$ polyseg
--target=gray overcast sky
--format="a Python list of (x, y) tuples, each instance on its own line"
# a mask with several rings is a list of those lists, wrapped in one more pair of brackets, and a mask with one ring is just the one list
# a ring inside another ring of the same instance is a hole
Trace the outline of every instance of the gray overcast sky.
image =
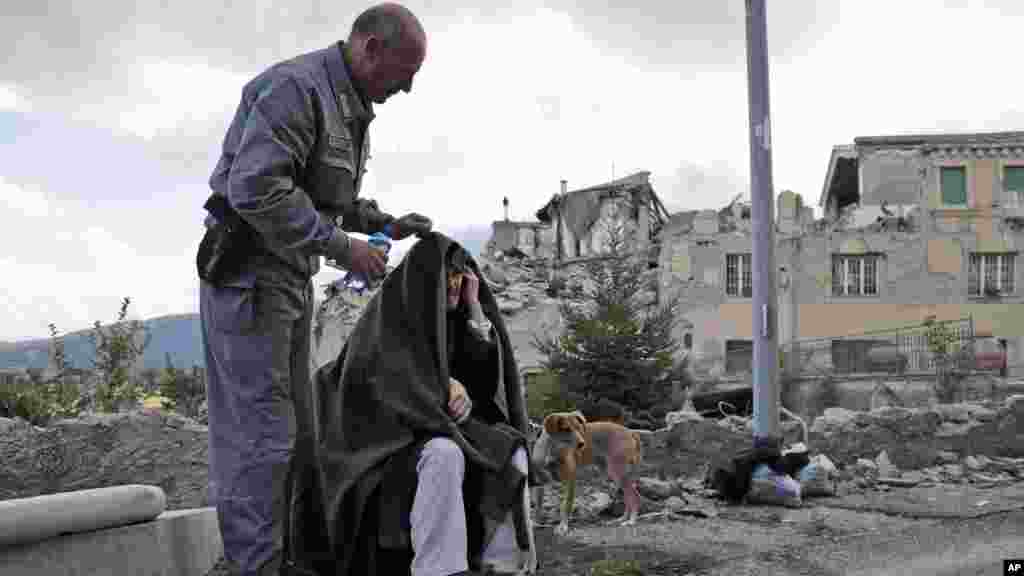
[[(198, 310), (194, 262), (208, 177), (244, 81), (275, 61), (324, 47), (345, 36), (355, 15), (370, 4), (265, 0), (239, 1), (8, 2), (0, 11), (0, 51), (9, 55), (0, 66), (0, 200), (1, 340), (44, 336), (50, 320), (69, 331), (114, 318), (121, 296), (130, 295), (141, 317)], [(749, 186), (744, 0), (661, 2), (526, 2), (509, 8), (472, 2), (409, 2), (429, 32), (428, 57), (411, 94), (400, 94), (378, 109), (369, 173), (363, 192), (394, 214), (417, 211), (433, 216), (439, 228), (457, 237), (480, 236), (502, 214), (501, 197), (509, 196), (513, 218), (529, 220), (565, 178), (574, 189), (643, 168), (670, 209), (717, 208)], [(1021, 77), (1009, 56), (1017, 53), (1024, 9), (1019, 1), (889, 0), (768, 0), (775, 187), (793, 189), (816, 203), (831, 147), (860, 135), (1024, 129)], [(318, 284), (338, 277), (329, 269), (316, 278)]]

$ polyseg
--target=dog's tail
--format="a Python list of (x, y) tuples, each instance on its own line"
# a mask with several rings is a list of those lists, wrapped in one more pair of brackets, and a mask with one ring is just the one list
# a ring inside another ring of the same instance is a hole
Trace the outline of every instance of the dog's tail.
[(636, 430), (631, 431), (631, 436), (634, 442), (635, 446), (634, 457), (632, 462), (629, 462), (634, 465), (638, 465), (642, 462), (643, 444), (640, 435)]

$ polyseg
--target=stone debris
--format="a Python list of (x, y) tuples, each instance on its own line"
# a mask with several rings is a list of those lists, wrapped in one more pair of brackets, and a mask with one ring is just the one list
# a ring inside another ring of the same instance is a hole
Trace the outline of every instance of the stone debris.
[(877, 457), (875, 461), (877, 466), (877, 472), (880, 477), (892, 477), (898, 474), (898, 470), (891, 462), (886, 451), (882, 451)]
[(682, 498), (678, 496), (671, 496), (664, 501), (666, 509), (675, 511), (676, 510), (681, 510), (687, 507), (687, 502)]
[(827, 429), (834, 428), (841, 428), (846, 426), (855, 420), (857, 413), (854, 411), (839, 407), (831, 407), (825, 409), (823, 415), (814, 421), (811, 430), (820, 433)]
[(838, 463), (853, 463), (859, 458), (875, 458), (880, 451), (885, 451), (891, 464), (901, 470), (919, 469), (943, 463), (957, 462), (967, 446), (972, 446), (992, 457), (996, 455), (1018, 457), (1024, 456), (1024, 434), (1019, 433), (1016, 423), (1024, 418), (1024, 396), (1012, 396), (1001, 402), (995, 401), (930, 406), (919, 408), (886, 407), (869, 412), (855, 412), (840, 408), (829, 408), (810, 425), (810, 444), (815, 451), (826, 453)]
[(926, 481), (927, 479), (924, 473), (920, 471), (916, 471), (912, 470), (901, 473), (901, 480), (907, 482), (911, 482), (915, 485)]
[(877, 483), (889, 486), (906, 487), (911, 487), (916, 486), (919, 482), (911, 479), (900, 477), (880, 477), (877, 479)]
[(917, 470), (909, 470), (898, 473), (880, 474), (878, 463), (862, 458), (844, 471), (841, 477), (847, 486), (859, 490), (864, 490), (876, 488), (925, 486), (941, 484), (961, 484), (965, 482), (980, 487), (994, 487), (1012, 484), (1024, 480), (1024, 458), (990, 457), (984, 455), (968, 456), (961, 460), (952, 453), (947, 451), (940, 462), (935, 465)]
[(637, 489), (641, 496), (656, 501), (662, 501), (667, 499), (673, 495), (679, 488), (671, 482), (650, 478), (641, 477), (636, 480)]
[(878, 466), (874, 461), (863, 458), (859, 458), (854, 466), (854, 471), (857, 472), (864, 473), (877, 474), (878, 470)]
[[(681, 477), (674, 480), (666, 480), (649, 477), (638, 477), (636, 482), (642, 505), (638, 520), (656, 521), (686, 516), (709, 518), (717, 516), (718, 502), (714, 491), (703, 488), (703, 478), (693, 477)], [(573, 515), (569, 523), (598, 523), (621, 516), (624, 510), (621, 491), (617, 491), (617, 487), (600, 483), (583, 482), (578, 480)], [(545, 488), (538, 510), (538, 520), (541, 525), (557, 521), (560, 513), (561, 491), (557, 483)], [(609, 492), (616, 494), (613, 499)]]

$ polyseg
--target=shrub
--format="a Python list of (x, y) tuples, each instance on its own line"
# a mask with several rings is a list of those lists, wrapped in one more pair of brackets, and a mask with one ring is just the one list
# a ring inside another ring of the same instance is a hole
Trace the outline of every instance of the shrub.
[(558, 374), (548, 371), (544, 371), (525, 375), (523, 384), (527, 390), (527, 408), (528, 416), (532, 419), (540, 421), (549, 413), (554, 412), (572, 411), (576, 409), (574, 404), (564, 395)]
[(552, 336), (534, 334), (533, 346), (545, 357), (544, 368), (568, 378), (564, 383), (570, 399), (605, 398), (632, 409), (645, 409), (670, 399), (671, 387), (665, 384), (674, 369), (673, 356), (679, 347), (673, 333), (680, 301), (678, 296), (666, 297), (660, 304), (646, 297), (652, 292), (657, 293), (656, 277), (648, 274), (646, 259), (625, 251), (624, 231), (619, 227), (609, 227), (605, 255), (586, 261), (582, 277), (574, 278), (558, 308), (564, 322), (561, 332)]

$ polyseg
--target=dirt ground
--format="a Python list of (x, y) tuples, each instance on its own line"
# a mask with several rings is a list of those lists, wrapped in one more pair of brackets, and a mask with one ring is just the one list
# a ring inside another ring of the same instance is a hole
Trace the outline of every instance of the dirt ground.
[[(990, 573), (957, 570), (955, 564), (972, 553), (986, 562), (997, 550), (970, 550), (999, 539), (1004, 550), (1024, 549), (1024, 482), (996, 488), (974, 488), (964, 484), (849, 492), (840, 497), (806, 499), (801, 507), (734, 505), (690, 497), (695, 507), (708, 511), (707, 516), (651, 516), (628, 528), (612, 523), (619, 511), (611, 509), (598, 514), (573, 517), (569, 534), (560, 537), (553, 532), (557, 515), (549, 509), (535, 531), (540, 566), (536, 576), (603, 576), (757, 574), (824, 576), (852, 573), (885, 573), (889, 566), (904, 566), (913, 573), (920, 573), (918, 563), (928, 567), (928, 573), (959, 574)], [(220, 565), (207, 576), (229, 576), (229, 572)], [(581, 496), (585, 498), (595, 487), (583, 486)], [(948, 556), (954, 547), (964, 552)], [(950, 572), (940, 570), (953, 565)]]

